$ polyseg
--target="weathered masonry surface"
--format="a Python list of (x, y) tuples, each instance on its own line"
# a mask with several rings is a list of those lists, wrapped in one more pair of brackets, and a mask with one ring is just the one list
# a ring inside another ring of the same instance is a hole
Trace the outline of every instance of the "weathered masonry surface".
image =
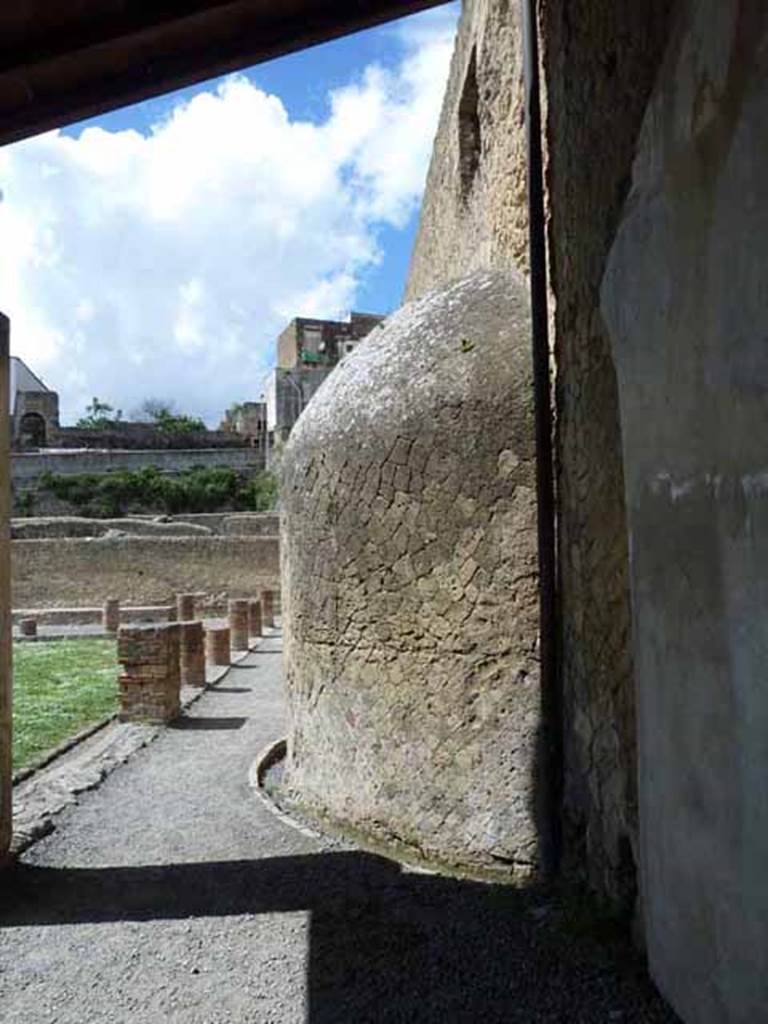
[[(593, 887), (628, 908), (638, 900), (654, 976), (687, 1022), (752, 1022), (763, 1018), (768, 1000), (768, 908), (763, 873), (768, 857), (768, 817), (764, 781), (768, 775), (764, 623), (768, 601), (762, 581), (765, 539), (765, 254), (768, 13), (757, 0), (618, 4), (610, 0), (543, 1), (539, 8), (546, 115), (547, 189), (556, 386), (561, 678), (564, 690), (566, 863), (587, 876)], [(456, 276), (463, 266), (523, 265), (520, 150), (522, 136), (518, 9), (502, 0), (466, 0), (408, 287), (411, 297)]]
[(644, 120), (628, 196), (602, 283), (602, 308), (617, 363), (632, 560), (631, 578), (639, 734), (640, 849), (649, 959), (656, 980), (686, 1021), (696, 1024), (746, 1024), (765, 1020), (768, 1011), (768, 697), (765, 668), (768, 663), (768, 529), (766, 248), (768, 235), (768, 11), (763, 3), (706, 0), (682, 5)]
[(526, 154), (523, 127), (524, 104), (518, 3), (501, 0), (465, 0), (426, 186), (419, 229), (410, 266), (405, 298), (410, 300), (471, 271), (495, 266), (523, 269), (527, 266)]
[(383, 833), (437, 860), (467, 867), (536, 873), (543, 827), (537, 815), (539, 711), (534, 473), (527, 293), (522, 279), (487, 272), (472, 276), (399, 310), (371, 342), (365, 341), (335, 373), (296, 426), (284, 456), (282, 553), (286, 680), (291, 710), (287, 780), (295, 799), (316, 812), (375, 834)]
[(173, 602), (177, 593), (193, 588), (211, 595), (247, 596), (266, 586), (275, 588), (279, 579), (278, 537), (203, 537), (134, 537), (34, 540), (16, 540), (11, 543), (13, 598), (15, 607), (72, 607), (99, 604), (118, 593), (125, 603), (146, 604)]
[(565, 797), (566, 853), (570, 867), (585, 872), (595, 889), (630, 909), (636, 893), (637, 831), (635, 684), (633, 679), (628, 576), (629, 562), (616, 374), (612, 350), (599, 308), (600, 281), (627, 189), (640, 125), (669, 29), (672, 0), (648, 0), (641, 4), (618, 4), (610, 0), (578, 0), (568, 5), (546, 0), (542, 12), (545, 85), (547, 90), (547, 128), (551, 281), (553, 294), (557, 424), (556, 437), (562, 678), (565, 695)]
[(181, 627), (179, 623), (170, 625), (134, 627), (123, 627), (119, 630), (117, 642), (117, 656), (122, 670), (118, 680), (120, 704), (119, 718), (123, 721), (170, 722), (180, 714), (180, 688), (181, 684), (180, 645)]
[(9, 474), (1, 471), (6, 467), (10, 448), (10, 412), (8, 398), (10, 393), (9, 320), (0, 312), (0, 461), (0, 501), (0, 865), (5, 861), (12, 834), (12, 683), (11, 598), (10, 483)]
[[(568, 868), (587, 875), (594, 889), (630, 909), (636, 894), (637, 816), (634, 693), (630, 651), (627, 541), (615, 368), (598, 307), (600, 279), (630, 171), (634, 145), (663, 43), (668, 3), (625, 5), (582, 0), (573, 16), (559, 4), (543, 4), (542, 19), (545, 82), (549, 93), (547, 135), (557, 408), (557, 470), (562, 682), (565, 694), (565, 857)], [(526, 267), (527, 261), (524, 111), (520, 6), (503, 0), (465, 0), (406, 293), (413, 297), (459, 275), (463, 266)]]

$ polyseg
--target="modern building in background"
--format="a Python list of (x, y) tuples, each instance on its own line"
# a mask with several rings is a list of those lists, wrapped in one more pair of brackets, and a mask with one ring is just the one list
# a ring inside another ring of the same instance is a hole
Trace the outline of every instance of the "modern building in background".
[(266, 428), (269, 441), (267, 454), (286, 441), (298, 417), (321, 385), (341, 359), (353, 352), (358, 343), (383, 322), (384, 316), (353, 311), (348, 322), (295, 317), (277, 338), (277, 364), (265, 379)]

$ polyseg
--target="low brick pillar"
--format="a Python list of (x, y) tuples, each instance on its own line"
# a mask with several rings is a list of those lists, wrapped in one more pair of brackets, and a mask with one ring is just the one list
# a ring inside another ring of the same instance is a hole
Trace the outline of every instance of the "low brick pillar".
[(244, 651), (249, 649), (249, 603), (247, 599), (234, 599), (229, 601), (229, 622), (231, 647), (232, 651)]
[(19, 621), (19, 631), (22, 637), (37, 637), (37, 619), (32, 617), (24, 618)]
[(268, 627), (273, 628), (275, 624), (274, 619), (274, 592), (271, 590), (263, 590), (261, 593), (261, 602), (263, 625)]
[(123, 671), (119, 678), (120, 720), (127, 721), (168, 722), (180, 714), (180, 628), (177, 623), (119, 628), (117, 642), (117, 655)]
[(205, 632), (205, 641), (207, 660), (210, 665), (222, 666), (231, 664), (230, 643), (230, 631), (228, 627), (208, 627)]
[(205, 686), (206, 682), (205, 665), (205, 641), (203, 624), (199, 621), (186, 621), (179, 624), (180, 630), (180, 661), (181, 685), (199, 687)]
[(105, 631), (112, 633), (117, 632), (120, 624), (120, 601), (115, 598), (107, 598), (104, 603), (102, 611), (102, 625)]
[(249, 603), (249, 631), (251, 637), (262, 637), (262, 615), (261, 602), (258, 600), (251, 600)]
[(176, 603), (177, 617), (179, 621), (190, 621), (196, 618), (195, 610), (196, 600), (196, 595), (192, 593), (176, 594)]

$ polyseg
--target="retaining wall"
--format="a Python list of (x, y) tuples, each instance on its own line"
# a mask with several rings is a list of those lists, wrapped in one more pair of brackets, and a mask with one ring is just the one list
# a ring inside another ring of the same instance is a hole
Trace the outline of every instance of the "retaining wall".
[(177, 592), (198, 591), (217, 597), (251, 597), (263, 587), (277, 587), (279, 581), (278, 540), (274, 537), (235, 537), (169, 538), (130, 537), (41, 540), (18, 540), (11, 543), (13, 601), (14, 607), (66, 607), (101, 604), (107, 597), (118, 597), (124, 603), (149, 604), (172, 603)]
[(150, 465), (155, 466), (163, 473), (178, 473), (198, 467), (227, 467), (243, 471), (255, 471), (263, 468), (263, 459), (257, 449), (245, 448), (232, 449), (146, 450), (95, 450), (49, 451), (33, 453), (13, 453), (11, 457), (12, 484), (16, 486), (33, 482), (46, 472), (58, 475), (98, 474), (111, 472), (140, 470)]

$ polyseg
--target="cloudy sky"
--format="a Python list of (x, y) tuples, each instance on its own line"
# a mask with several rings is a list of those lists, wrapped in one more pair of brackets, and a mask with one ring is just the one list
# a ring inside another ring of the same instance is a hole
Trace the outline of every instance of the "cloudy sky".
[(60, 394), (63, 423), (76, 419), (94, 395), (129, 413), (147, 397), (174, 398), (181, 410), (202, 416), (213, 426), (231, 402), (259, 398), (265, 371), (273, 363), (275, 335), (292, 316), (342, 317), (352, 309), (389, 313), (400, 299), (453, 42), (458, 5), (451, 5), (60, 131), (0, 149), (0, 308), (12, 318), (12, 348)]

